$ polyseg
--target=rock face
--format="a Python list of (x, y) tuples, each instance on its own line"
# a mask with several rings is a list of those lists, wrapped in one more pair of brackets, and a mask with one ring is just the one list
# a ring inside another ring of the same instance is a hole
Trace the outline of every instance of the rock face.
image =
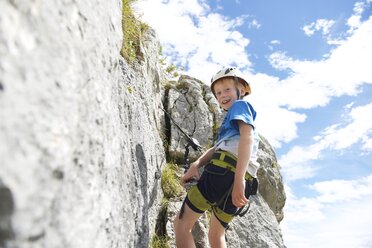
[[(144, 60), (130, 68), (119, 55), (122, 42), (121, 15), (121, 1), (116, 0), (70, 1), (50, 1), (46, 2), (6, 0), (0, 2), (1, 15), (0, 24), (0, 178), (13, 196), (15, 205), (12, 222), (15, 238), (11, 241), (10, 228), (6, 229), (0, 245), (6, 242), (8, 247), (98, 247), (146, 247), (153, 232), (161, 194), (159, 179), (162, 165), (166, 160), (161, 138), (162, 126), (158, 109), (162, 94), (158, 64), (159, 45), (151, 31), (144, 39)], [(8, 223), (2, 218), (1, 223)]]
[[(223, 114), (208, 86), (196, 79), (186, 76), (181, 76), (178, 82), (170, 82), (170, 87), (166, 95), (166, 102), (167, 110), (171, 117), (182, 129), (187, 131), (188, 135), (196, 137), (203, 146), (213, 146), (214, 138), (216, 137), (217, 127), (213, 127), (214, 123), (218, 123), (222, 120)], [(175, 158), (175, 160), (180, 161), (178, 158), (183, 158), (183, 154), (185, 150), (185, 146), (186, 142), (182, 134), (178, 130), (173, 123), (169, 123), (169, 128), (170, 132), (168, 136), (169, 149), (170, 157)], [(196, 154), (190, 153), (190, 158), (195, 158)]]
[[(77, 247), (81, 248), (148, 247), (155, 228), (160, 209), (162, 194), (160, 183), (162, 166), (171, 158), (179, 157), (184, 151), (184, 142), (179, 134), (165, 117), (160, 107), (167, 109), (179, 124), (206, 147), (212, 145), (217, 127), (223, 115), (208, 87), (196, 79), (184, 76), (176, 83), (168, 83), (159, 65), (158, 53), (160, 47), (154, 32), (150, 29), (142, 39), (141, 60), (129, 65), (119, 55), (122, 42), (121, 15), (121, 0), (65, 1), (50, 1), (41, 3), (37, 1), (4, 0), (0, 2), (0, 176), (0, 247)], [(241, 220), (244, 225), (233, 226), (229, 236), (232, 247), (283, 247), (278, 220), (281, 220), (285, 197), (275, 155), (269, 145), (263, 141), (260, 152), (260, 159), (265, 164), (260, 171), (260, 195), (254, 198), (251, 211)], [(199, 247), (207, 247), (205, 218), (195, 229)], [(178, 209), (179, 202), (175, 202), (165, 215), (170, 219)], [(245, 224), (255, 235), (242, 239), (246, 232)], [(171, 222), (167, 222), (170, 237)], [(164, 144), (168, 144), (170, 149), (164, 150)]]
[(279, 167), (275, 153), (273, 149), (266, 139), (262, 136), (260, 136), (260, 140), (258, 154), (258, 162), (262, 165), (258, 171), (258, 177), (260, 180), (259, 191), (271, 209), (274, 213), (279, 223), (284, 217), (283, 210), (285, 203), (286, 197), (284, 189), (282, 177), (280, 173)]

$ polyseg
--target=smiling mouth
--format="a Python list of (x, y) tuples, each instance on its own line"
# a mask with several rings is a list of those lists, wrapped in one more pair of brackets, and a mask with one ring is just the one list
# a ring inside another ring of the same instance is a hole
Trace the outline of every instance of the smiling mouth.
[(231, 99), (222, 101), (223, 104), (225, 104), (229, 102), (230, 100)]

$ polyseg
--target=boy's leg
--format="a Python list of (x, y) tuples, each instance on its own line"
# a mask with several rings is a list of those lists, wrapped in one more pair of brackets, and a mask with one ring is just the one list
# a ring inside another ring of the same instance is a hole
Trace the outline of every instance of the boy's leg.
[(210, 221), (210, 226), (208, 235), (210, 246), (213, 248), (226, 248), (225, 233), (225, 228), (220, 222), (215, 215), (213, 211), (212, 212), (212, 213)]
[(193, 227), (195, 223), (202, 214), (198, 213), (195, 212), (188, 207), (187, 204), (184, 204), (184, 210), (181, 220), (179, 217), (179, 212), (173, 222), (176, 239), (176, 244), (177, 248), (191, 248), (195, 247), (194, 238), (193, 240), (192, 232), (191, 232)]

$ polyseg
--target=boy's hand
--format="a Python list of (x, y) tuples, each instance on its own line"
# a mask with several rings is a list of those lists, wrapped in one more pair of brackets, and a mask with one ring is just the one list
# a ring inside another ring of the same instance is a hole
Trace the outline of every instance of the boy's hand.
[(184, 185), (189, 181), (192, 180), (199, 180), (200, 176), (198, 166), (195, 164), (191, 164), (189, 169), (187, 171), (181, 178), (181, 184)]
[(235, 206), (239, 208), (240, 208), (247, 204), (248, 203), (248, 199), (245, 196), (245, 181), (244, 179), (242, 180), (235, 180), (234, 183), (232, 194), (232, 201)]

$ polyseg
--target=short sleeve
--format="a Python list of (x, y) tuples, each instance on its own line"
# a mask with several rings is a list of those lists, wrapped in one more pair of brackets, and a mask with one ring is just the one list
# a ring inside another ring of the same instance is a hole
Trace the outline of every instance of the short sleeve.
[(254, 119), (255, 121), (256, 112), (253, 108), (248, 102), (243, 100), (240, 100), (235, 102), (231, 108), (230, 115), (230, 119), (231, 125), (236, 126), (237, 124), (236, 120), (240, 120), (249, 125), (250, 125), (254, 128), (255, 128)]

